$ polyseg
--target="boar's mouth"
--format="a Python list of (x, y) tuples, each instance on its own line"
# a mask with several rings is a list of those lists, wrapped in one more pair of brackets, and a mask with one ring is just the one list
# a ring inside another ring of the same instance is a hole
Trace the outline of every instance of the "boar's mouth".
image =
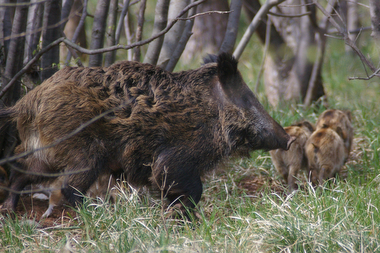
[(248, 140), (248, 145), (254, 150), (261, 149), (265, 151), (275, 150), (276, 149), (289, 150), (292, 144), (296, 139), (297, 138), (293, 136), (289, 136), (285, 131), (280, 135), (272, 134), (266, 131), (265, 130), (266, 134), (263, 134), (259, 136), (261, 137), (256, 136), (256, 138), (252, 138), (251, 140)]

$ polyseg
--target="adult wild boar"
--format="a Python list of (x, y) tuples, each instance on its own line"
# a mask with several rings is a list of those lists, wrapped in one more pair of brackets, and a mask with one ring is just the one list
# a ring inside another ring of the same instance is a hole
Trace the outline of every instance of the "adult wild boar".
[[(17, 126), (23, 150), (29, 151), (46, 146), (67, 135), (96, 116), (111, 109), (116, 108), (106, 116), (96, 121), (72, 137), (50, 148), (37, 151), (17, 161), (14, 165), (28, 171), (48, 173), (74, 172), (63, 180), (61, 192), (71, 204), (81, 203), (82, 196), (78, 193), (85, 193), (100, 174), (123, 172), (127, 181), (135, 185), (148, 185), (164, 191), (169, 201), (183, 210), (183, 206), (190, 207), (199, 202), (202, 192), (201, 176), (215, 167), (221, 160), (234, 154), (248, 154), (250, 150), (263, 149), (270, 150), (279, 148), (288, 149), (293, 140), (273, 118), (267, 113), (243, 80), (237, 68), (237, 61), (228, 54), (223, 53), (216, 57), (209, 57), (203, 66), (197, 69), (175, 73), (170, 73), (152, 65), (123, 61), (106, 68), (71, 68), (59, 72), (26, 95), (14, 106), (0, 112), (1, 117), (11, 119)], [(19, 196), (15, 191), (21, 191), (26, 185), (48, 180), (48, 177), (24, 174), (12, 169), (9, 186), (13, 190), (4, 204), (5, 210), (15, 210)], [(59, 75), (72, 76), (66, 79)]]

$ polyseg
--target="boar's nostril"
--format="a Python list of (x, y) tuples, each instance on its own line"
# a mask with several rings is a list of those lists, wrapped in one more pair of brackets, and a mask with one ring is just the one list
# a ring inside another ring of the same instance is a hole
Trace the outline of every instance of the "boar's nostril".
[(286, 150), (290, 150), (289, 149), (291, 145), (296, 139), (296, 137), (295, 136), (291, 136), (288, 142), (287, 141), (287, 146)]

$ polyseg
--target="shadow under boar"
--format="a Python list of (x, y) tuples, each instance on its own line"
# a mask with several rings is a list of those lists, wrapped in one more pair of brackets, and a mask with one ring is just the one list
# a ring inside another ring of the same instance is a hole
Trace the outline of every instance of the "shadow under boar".
[(345, 160), (345, 148), (343, 140), (339, 134), (331, 128), (326, 127), (315, 131), (310, 137), (306, 144), (305, 150), (308, 161), (309, 171), (311, 179), (314, 185), (322, 185), (324, 181), (334, 177), (340, 170), (344, 164)]
[[(51, 148), (40, 150), (17, 161), (14, 165), (26, 171), (48, 173), (73, 172), (63, 180), (61, 192), (72, 205), (82, 202), (82, 196), (95, 181), (99, 175), (107, 173), (124, 173), (125, 180), (133, 185), (149, 185), (155, 189), (164, 191), (168, 200), (183, 211), (183, 206), (192, 207), (199, 202), (202, 192), (201, 176), (206, 172), (214, 169), (221, 160), (235, 154), (248, 155), (250, 151), (260, 149), (288, 149), (293, 140), (275, 120), (267, 113), (243, 80), (237, 68), (237, 61), (228, 54), (223, 53), (216, 57), (211, 57), (198, 69), (173, 73), (165, 71), (155, 66), (134, 62), (123, 61), (106, 68), (72, 68), (60, 71), (23, 97), (16, 105), (0, 112), (0, 117), (7, 117), (16, 123), (23, 150), (30, 151), (51, 144), (55, 141), (66, 136), (80, 126), (98, 115), (111, 109), (116, 109), (90, 125), (75, 135)], [(49, 180), (49, 177), (24, 174), (12, 169), (10, 180), (11, 193), (3, 205), (4, 210), (14, 210), (20, 196), (16, 193), (27, 185)], [(67, 76), (69, 72), (80, 81), (66, 80), (60, 77), (61, 73)], [(87, 77), (82, 72), (89, 73)]]
[(288, 185), (288, 192), (290, 193), (297, 188), (296, 182), (296, 178), (299, 171), (303, 169), (307, 170), (308, 164), (305, 152), (305, 145), (308, 139), (314, 130), (314, 126), (310, 122), (306, 121), (303, 121), (284, 128), (287, 134), (296, 139), (292, 144), (289, 150), (285, 150), (279, 149), (270, 151), (273, 163), (278, 172), (283, 176)]

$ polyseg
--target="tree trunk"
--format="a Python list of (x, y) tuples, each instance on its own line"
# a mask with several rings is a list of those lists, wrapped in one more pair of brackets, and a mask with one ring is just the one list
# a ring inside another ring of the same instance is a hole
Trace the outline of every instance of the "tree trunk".
[[(62, 18), (67, 19), (68, 18), (67, 22), (65, 22), (64, 30), (63, 31), (66, 37), (75, 43), (83, 47), (87, 48), (87, 41), (85, 27), (83, 24), (80, 28), (80, 23), (83, 15), (85, 15), (84, 10), (86, 2), (83, 3), (81, 0), (71, 0), (71, 6), (69, 6), (66, 0), (63, 7), (63, 10), (69, 7), (71, 7), (69, 14), (66, 18), (65, 17), (67, 10), (65, 10), (65, 14), (62, 12)], [(61, 43), (60, 48), (60, 62), (68, 65), (70, 61), (71, 57), (71, 52), (73, 51), (82, 58), (80, 59), (85, 61), (87, 55), (79, 53), (72, 48), (70, 52), (65, 44)]]
[[(118, 4), (118, 0), (111, 0), (110, 2), (108, 19), (107, 22), (106, 45), (106, 47), (109, 47), (115, 45), (116, 40), (115, 36), (116, 32), (117, 16)], [(105, 54), (105, 61), (104, 65), (107, 67), (114, 63), (115, 61), (116, 56), (115, 51), (112, 51)]]
[[(61, 37), (62, 32), (59, 25), (61, 14), (61, 0), (52, 0), (45, 3), (44, 14), (43, 34), (42, 43), (42, 48), (46, 47), (47, 45)], [(51, 76), (58, 70), (59, 58), (59, 45), (50, 50), (41, 57), (41, 66), (42, 70), (41, 75), (41, 81), (43, 81)]]
[[(5, 87), (6, 85), (17, 72), (22, 68), (23, 62), (23, 56), (25, 41), (25, 36), (18, 36), (26, 30), (26, 24), (28, 13), (28, 6), (20, 6), (16, 8), (12, 29), (11, 38), (9, 46), (9, 50), (7, 54), (6, 66), (2, 80), (2, 87)], [(5, 157), (11, 154), (13, 149), (11, 145), (17, 141), (16, 132), (14, 128), (10, 128), (5, 130), (5, 134), (0, 137), (0, 157)], [(3, 97), (3, 102), (5, 106), (13, 106), (20, 97), (21, 85), (20, 81), (19, 81), (13, 85)], [(17, 2), (18, 4), (22, 3), (26, 3), (29, 1), (22, 0)]]
[[(359, 26), (358, 5), (357, 0), (352, 0), (347, 2), (347, 27), (348, 31), (353, 31), (357, 30), (359, 27)], [(357, 35), (356, 33), (351, 33), (349, 32), (349, 38), (354, 42)], [(346, 48), (346, 52), (349, 52), (354, 53), (354, 52), (351, 47), (350, 47), (346, 45), (345, 48)]]
[[(28, 15), (26, 31), (25, 41), (24, 62), (23, 60), (24, 65), (28, 63), (34, 56), (39, 44), (41, 36), (41, 31), (43, 15), (43, 3), (39, 3), (30, 6), (29, 8)], [(24, 78), (32, 81), (28, 86), (29, 89), (33, 88), (33, 84), (40, 81), (40, 78), (38, 64), (37, 62), (26, 74), (27, 78)], [(37, 3), (39, 0), (32, 0), (31, 3)]]
[[(312, 14), (294, 18), (275, 16), (270, 16), (273, 23), (273, 28), (271, 29), (269, 53), (265, 62), (264, 77), (265, 88), (268, 99), (271, 104), (275, 106), (282, 101), (304, 102), (310, 84), (312, 83), (313, 87), (309, 94), (309, 101), (315, 101), (320, 97), (324, 95), (321, 73), (324, 52), (325, 38), (321, 37), (320, 43), (317, 43), (316, 36), (320, 28), (316, 26), (316, 10), (310, 5), (305, 5), (305, 1), (297, 0), (288, 0), (270, 11), (292, 16), (303, 13), (309, 12)], [(259, 9), (260, 4), (258, 0), (252, 1), (244, 0), (248, 16), (252, 19)], [(260, 40), (265, 42), (265, 32), (266, 28), (265, 23), (267, 19), (266, 17), (257, 30)]]
[[(164, 69), (168, 63), (171, 57), (171, 55), (177, 44), (177, 43), (181, 37), (185, 25), (185, 21), (182, 20), (177, 22), (171, 29), (168, 33), (165, 34), (163, 45), (161, 51), (158, 62), (158, 66)], [(169, 8), (168, 21), (175, 19), (178, 14), (190, 3), (190, 0), (171, 0)]]
[[(219, 50), (222, 44), (226, 31), (228, 20), (228, 14), (220, 14), (215, 13), (211, 14), (200, 16), (195, 19), (193, 29), (193, 34), (190, 38), (183, 53), (182, 58), (186, 61), (190, 61), (196, 55), (203, 57), (207, 54), (216, 54)], [(219, 11), (228, 11), (229, 9), (228, 0), (209, 0), (197, 6), (197, 12), (199, 13), (218, 10)]]
[[(141, 0), (138, 17), (137, 22), (137, 27), (136, 31), (135, 42), (137, 42), (141, 41), (142, 37), (143, 28), (144, 22), (144, 17), (146, 5), (146, 0)], [(140, 47), (135, 47), (134, 50), (134, 61), (138, 61), (140, 62), (141, 55), (141, 51)]]
[(373, 38), (379, 42), (380, 40), (380, 2), (377, 0), (370, 0), (370, 6), (371, 24), (372, 31), (371, 35)]
[[(1, 69), (5, 68), (5, 64), (7, 56), (8, 50), (9, 52), (10, 37), (12, 30), (12, 23), (11, 19), (12, 13), (15, 9), (11, 7), (2, 7), (4, 8), (0, 8), (0, 55)], [(10, 4), (10, 0), (0, 0), (0, 4)]]
[[(96, 8), (93, 26), (92, 33), (90, 48), (91, 49), (98, 49), (103, 47), (104, 43), (105, 30), (106, 26), (106, 22), (109, 6), (109, 1), (107, 0), (99, 0)], [(102, 54), (96, 54), (94, 55), (90, 55), (89, 60), (89, 65), (90, 67), (97, 66), (101, 66), (102, 64)]]
[(226, 32), (225, 35), (223, 42), (220, 48), (219, 52), (227, 52), (232, 53), (233, 51), (237, 36), (239, 24), (241, 9), (243, 0), (232, 0), (231, 2), (230, 9), (231, 13), (229, 15)]
[[(152, 35), (153, 36), (161, 31), (166, 27), (167, 23), (168, 16), (168, 12), (170, 0), (158, 0), (156, 5), (155, 12), (155, 17), (153, 30)], [(155, 65), (157, 64), (158, 58), (161, 51), (162, 43), (163, 45), (164, 36), (161, 36), (149, 44), (147, 52), (145, 56), (144, 61), (145, 63), (149, 63)]]

